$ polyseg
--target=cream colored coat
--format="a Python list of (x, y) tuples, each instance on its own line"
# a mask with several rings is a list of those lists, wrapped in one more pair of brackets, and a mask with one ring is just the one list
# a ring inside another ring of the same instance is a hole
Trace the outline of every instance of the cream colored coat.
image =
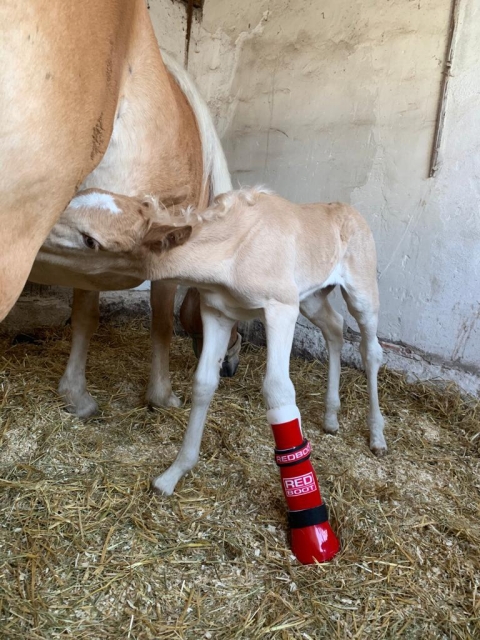
[[(338, 285), (352, 314), (358, 322), (362, 338), (360, 348), (367, 375), (369, 396), (370, 447), (375, 454), (383, 455), (387, 449), (383, 433), (384, 421), (378, 405), (377, 375), (383, 354), (376, 336), (379, 303), (376, 276), (376, 253), (372, 235), (366, 222), (354, 208), (341, 203), (297, 205), (262, 190), (255, 189), (228, 193), (217, 198), (214, 206), (201, 213), (189, 208), (186, 212), (164, 209), (148, 199), (134, 199), (108, 194), (87, 193), (85, 202), (72, 201), (43, 248), (53, 255), (57, 252), (61, 260), (69, 259), (62, 247), (69, 246), (72, 255), (89, 252), (89, 261), (99, 263), (119, 273), (194, 285), (200, 290), (202, 318), (204, 325), (204, 347), (194, 381), (191, 412), (185, 440), (175, 462), (153, 485), (159, 491), (170, 495), (178, 481), (197, 461), (207, 410), (218, 383), (219, 371), (234, 321), (259, 317), (265, 322), (267, 337), (267, 369), (263, 390), (268, 410), (295, 405), (295, 391), (289, 376), (289, 359), (297, 316), (300, 311), (322, 330), (329, 353), (329, 374), (325, 405), (324, 429), (331, 434), (338, 430), (340, 355), (343, 342), (343, 320), (328, 302), (328, 294)], [(116, 211), (99, 208), (95, 198), (110, 199)]]

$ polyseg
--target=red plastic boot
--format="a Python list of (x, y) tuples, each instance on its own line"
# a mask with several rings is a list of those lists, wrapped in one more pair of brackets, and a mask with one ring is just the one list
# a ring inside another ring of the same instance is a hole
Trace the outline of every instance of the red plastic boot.
[(294, 404), (275, 409), (267, 411), (267, 419), (272, 428), (276, 446), (275, 451), (275, 460), (280, 469), (283, 490), (288, 506), (288, 516), (291, 533), (291, 547), (293, 553), (302, 564), (312, 564), (316, 561), (321, 562), (329, 561), (336, 555), (340, 548), (339, 542), (328, 522), (328, 516), (326, 507), (322, 500), (315, 472), (310, 461), (311, 447), (309, 441), (302, 437), (300, 412)]

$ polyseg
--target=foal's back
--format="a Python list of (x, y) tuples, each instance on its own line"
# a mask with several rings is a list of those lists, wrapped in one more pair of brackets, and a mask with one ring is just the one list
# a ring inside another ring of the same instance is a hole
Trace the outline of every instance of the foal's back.
[(354, 266), (359, 258), (365, 263), (367, 270), (375, 272), (376, 256), (372, 235), (366, 222), (356, 209), (345, 203), (324, 203), (296, 204), (273, 194), (253, 190), (238, 194), (237, 199), (229, 201), (230, 213), (224, 222), (231, 225), (229, 232), (237, 245), (237, 269), (245, 271), (244, 278), (249, 279), (257, 272), (263, 277), (294, 286), (300, 294), (321, 284), (341, 262)]

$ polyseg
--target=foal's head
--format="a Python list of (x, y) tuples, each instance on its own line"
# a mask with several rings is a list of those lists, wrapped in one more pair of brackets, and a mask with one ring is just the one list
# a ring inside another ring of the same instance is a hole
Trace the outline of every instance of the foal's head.
[(143, 258), (150, 252), (161, 253), (180, 245), (187, 241), (192, 231), (192, 226), (185, 223), (184, 217), (177, 220), (170, 210), (162, 206), (158, 201), (151, 197), (142, 198), (119, 195), (98, 189), (89, 189), (78, 193), (68, 206), (51, 232), (44, 246), (48, 249), (72, 249), (89, 253), (98, 252), (123, 253), (139, 259)]

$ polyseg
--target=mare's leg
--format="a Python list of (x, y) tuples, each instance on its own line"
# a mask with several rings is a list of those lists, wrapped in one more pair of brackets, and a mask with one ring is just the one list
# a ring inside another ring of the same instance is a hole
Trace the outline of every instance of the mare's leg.
[(173, 464), (160, 476), (153, 480), (152, 485), (154, 490), (162, 494), (168, 495), (172, 494), (178, 481), (189, 471), (193, 468), (198, 460), (202, 435), (209, 405), (218, 385), (220, 368), (228, 345), (229, 338), (234, 322), (212, 309), (201, 304), (204, 334), (204, 343), (198, 366), (194, 378), (191, 410), (187, 428), (181, 448)]
[[(195, 355), (199, 357), (201, 353), (203, 344), (202, 331), (202, 319), (200, 311), (200, 298), (198, 290), (194, 288), (189, 288), (183, 301), (180, 311), (180, 320), (185, 331), (192, 338)], [(241, 337), (237, 330), (238, 325), (236, 322), (232, 329), (225, 359), (220, 372), (221, 377), (232, 377), (238, 368), (241, 343)]]
[(151, 285), (151, 291), (150, 295), (152, 312), (151, 329), (152, 351), (152, 364), (150, 378), (146, 395), (146, 399), (149, 405), (156, 406), (167, 406), (178, 407), (182, 404), (180, 400), (172, 391), (169, 372), (169, 353), (171, 340), (173, 332), (173, 317), (176, 286), (160, 281), (153, 281)]
[(301, 312), (321, 330), (326, 343), (329, 357), (328, 382), (325, 398), (325, 405), (324, 428), (325, 432), (333, 434), (337, 432), (339, 427), (337, 415), (340, 408), (339, 387), (341, 364), (340, 356), (343, 344), (343, 317), (333, 309), (327, 298), (332, 288), (317, 291), (301, 303)]
[(99, 324), (99, 292), (74, 289), (71, 321), (72, 325), (72, 345), (66, 369), (59, 383), (58, 391), (66, 403), (66, 409), (81, 418), (87, 418), (95, 414), (99, 410), (96, 402), (87, 390), (85, 370), (89, 344), (92, 336)]

